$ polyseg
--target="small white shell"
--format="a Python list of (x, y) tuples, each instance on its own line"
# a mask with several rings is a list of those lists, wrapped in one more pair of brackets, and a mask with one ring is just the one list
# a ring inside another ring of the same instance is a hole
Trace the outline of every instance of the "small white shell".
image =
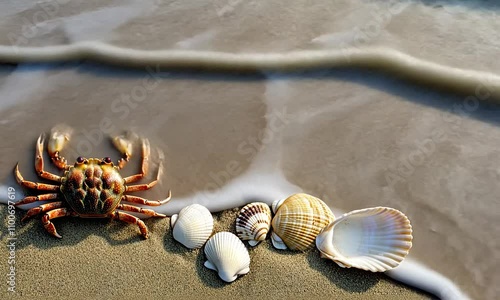
[(266, 203), (259, 202), (255, 202), (247, 205), (242, 208), (236, 221), (236, 232), (239, 238), (244, 241), (247, 240), (250, 246), (254, 246), (265, 239), (270, 229), (271, 223), (271, 211), (269, 207)]
[(214, 224), (213, 218), (209, 210), (203, 206), (198, 204), (192, 204), (182, 209), (178, 215), (173, 215), (171, 218), (171, 222), (173, 238), (188, 248), (194, 249), (202, 247), (212, 233)]
[(208, 240), (205, 246), (204, 250), (207, 260), (204, 264), (207, 268), (217, 271), (220, 278), (227, 282), (233, 282), (239, 275), (243, 275), (249, 272), (250, 258), (248, 251), (242, 241), (235, 235), (229, 232), (218, 232)]
[(383, 272), (398, 266), (408, 253), (412, 245), (412, 227), (407, 217), (397, 210), (385, 207), (375, 207), (349, 212), (325, 227), (316, 239), (316, 245), (323, 258), (329, 258), (342, 267), (353, 267), (374, 272)]

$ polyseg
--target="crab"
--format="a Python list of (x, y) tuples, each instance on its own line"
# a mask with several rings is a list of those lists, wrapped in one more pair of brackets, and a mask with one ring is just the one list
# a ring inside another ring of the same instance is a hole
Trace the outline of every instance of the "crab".
[(67, 164), (67, 160), (59, 154), (69, 140), (69, 133), (53, 129), (48, 142), (47, 151), (52, 161), (57, 168), (64, 171), (64, 175), (60, 176), (51, 173), (44, 170), (43, 150), (45, 135), (41, 134), (37, 140), (35, 160), (35, 169), (38, 177), (58, 183), (54, 184), (37, 183), (25, 180), (20, 172), (17, 163), (14, 172), (18, 183), (25, 188), (51, 192), (35, 196), (28, 196), (15, 204), (17, 206), (42, 201), (58, 200), (29, 209), (21, 221), (23, 222), (34, 216), (45, 213), (42, 218), (42, 223), (45, 229), (52, 235), (58, 238), (63, 238), (57, 232), (55, 227), (51, 220), (57, 218), (69, 216), (87, 218), (108, 218), (138, 225), (142, 237), (148, 239), (148, 230), (144, 222), (139, 218), (126, 212), (141, 213), (148, 216), (164, 218), (166, 215), (158, 213), (151, 209), (142, 208), (134, 205), (121, 203), (122, 201), (147, 206), (159, 206), (168, 202), (172, 196), (169, 189), (167, 199), (154, 201), (124, 193), (148, 190), (157, 184), (159, 178), (162, 165), (160, 160), (158, 172), (155, 180), (147, 184), (128, 185), (145, 177), (148, 171), (150, 150), (150, 145), (147, 139), (142, 139), (142, 157), (141, 172), (132, 176), (122, 177), (119, 172), (130, 159), (132, 152), (132, 143), (123, 137), (115, 137), (112, 142), (122, 155), (116, 166), (108, 156), (102, 159), (78, 157), (73, 165)]

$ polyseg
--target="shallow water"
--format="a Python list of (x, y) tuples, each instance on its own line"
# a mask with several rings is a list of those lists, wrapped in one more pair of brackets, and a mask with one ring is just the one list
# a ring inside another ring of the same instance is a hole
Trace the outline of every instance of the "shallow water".
[[(0, 66), (0, 140), (0, 181), (5, 186), (13, 185), (12, 168), (18, 160), (25, 178), (35, 179), (32, 164), (36, 137), (60, 122), (75, 127), (75, 134), (65, 154), (71, 162), (79, 155), (119, 158), (106, 136), (131, 130), (150, 139), (153, 150), (151, 172), (155, 172), (161, 151), (165, 156), (162, 181), (155, 189), (143, 194), (152, 199), (163, 198), (170, 187), (175, 199), (160, 209), (170, 215), (192, 202), (202, 203), (214, 211), (235, 207), (254, 200), (270, 202), (302, 190), (323, 199), (337, 212), (382, 205), (397, 208), (409, 216), (414, 229), (414, 244), (407, 263), (388, 275), (425, 287), (427, 281), (433, 282), (426, 288), (445, 298), (456, 299), (460, 290), (475, 299), (494, 299), (500, 292), (495, 284), (500, 280), (498, 239), (500, 210), (498, 179), (500, 106), (478, 104), (470, 98), (427, 89), (378, 72), (362, 70), (335, 70), (286, 75), (225, 75), (124, 70), (86, 63)], [(144, 49), (182, 48), (242, 52), (263, 52), (382, 45), (398, 49), (418, 57), (451, 66), (500, 73), (500, 63), (495, 59), (498, 47), (498, 6), (487, 1), (463, 2), (451, 1), (336, 1), (334, 5), (311, 5), (306, 1), (294, 1), (286, 6), (250, 1), (218, 1), (213, 5), (194, 1), (134, 4), (100, 3), (81, 8), (65, 0), (45, 22), (32, 21), (41, 7), (19, 1), (1, 10), (0, 44), (11, 45), (13, 36), (20, 46), (57, 44), (92, 39), (107, 41), (113, 44)], [(139, 148), (124, 172), (128, 175), (137, 171)], [(439, 273), (450, 281), (439, 280), (422, 270), (422, 265)]]

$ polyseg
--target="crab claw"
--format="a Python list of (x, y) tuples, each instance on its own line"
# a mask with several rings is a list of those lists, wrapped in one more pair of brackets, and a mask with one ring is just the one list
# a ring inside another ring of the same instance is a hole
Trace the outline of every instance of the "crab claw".
[[(58, 125), (51, 130), (51, 132), (48, 144), (48, 151), (51, 158), (57, 155), (62, 150), (69, 140), (72, 133), (72, 129), (69, 127), (65, 125)], [(41, 136), (42, 140), (43, 142), (43, 138)]]
[(131, 140), (128, 135), (120, 135), (122, 136), (117, 136), (112, 138), (112, 141), (114, 145), (122, 155), (123, 157), (119, 159), (118, 164), (118, 166), (121, 170), (130, 159), (132, 155), (132, 153), (133, 145)]
[(133, 146), (131, 141), (124, 135), (120, 135), (122, 136), (117, 136), (111, 139), (115, 147), (124, 155), (127, 160), (131, 157), (132, 153), (132, 150)]

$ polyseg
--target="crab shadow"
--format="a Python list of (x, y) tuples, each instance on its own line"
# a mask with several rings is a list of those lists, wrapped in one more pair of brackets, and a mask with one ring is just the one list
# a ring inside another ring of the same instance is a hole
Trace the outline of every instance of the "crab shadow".
[[(91, 236), (98, 236), (104, 238), (110, 246), (114, 246), (141, 242), (144, 240), (140, 234), (137, 226), (109, 219), (99, 219), (101, 218), (90, 219), (71, 217), (51, 220), (56, 227), (58, 232), (62, 237), (61, 239), (53, 237), (44, 228), (41, 222), (41, 216), (37, 216), (25, 222), (19, 222), (26, 212), (20, 210), (16, 210), (15, 215), (15, 224), (14, 231), (16, 239), (16, 249), (22, 249), (30, 246), (34, 246), (40, 249), (48, 249), (56, 247), (61, 247), (77, 245)], [(4, 229), (0, 237), (1, 240), (5, 241), (9, 233), (6, 229), (8, 225), (8, 210), (4, 209), (0, 211), (0, 218), (3, 222)], [(148, 229), (156, 224), (152, 224), (161, 220), (150, 219), (144, 220)]]

